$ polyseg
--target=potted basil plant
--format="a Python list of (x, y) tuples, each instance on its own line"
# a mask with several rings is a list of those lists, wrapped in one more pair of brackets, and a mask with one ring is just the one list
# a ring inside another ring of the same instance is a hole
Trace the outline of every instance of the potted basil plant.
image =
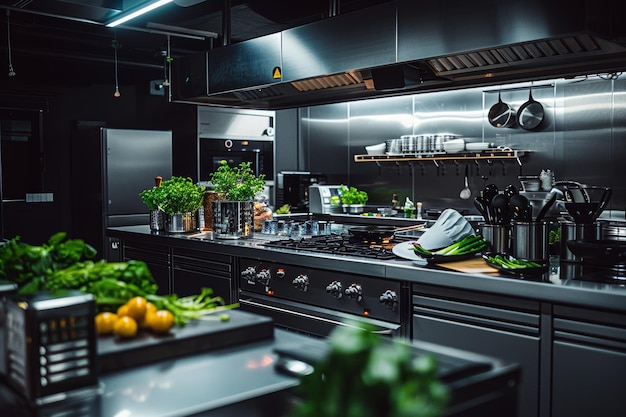
[(157, 184), (151, 188), (141, 191), (139, 195), (143, 203), (148, 207), (150, 218), (150, 229), (153, 231), (160, 231), (164, 229), (164, 219), (163, 212), (159, 209), (160, 187), (163, 178), (159, 176), (157, 179)]
[(339, 192), (344, 213), (357, 214), (364, 212), (364, 207), (368, 200), (368, 195), (366, 191), (359, 190), (355, 187), (348, 187), (342, 184), (339, 188)]
[(250, 162), (242, 162), (236, 166), (231, 166), (223, 159), (215, 172), (210, 174), (210, 181), (213, 186), (213, 191), (217, 193), (218, 199), (212, 202), (213, 214), (213, 230), (217, 238), (237, 239), (243, 237), (252, 237), (254, 229), (254, 196), (265, 188), (265, 174), (256, 176), (252, 170)]
[(416, 355), (412, 353), (409, 344), (399, 339), (383, 340), (381, 336), (374, 332), (373, 326), (350, 322), (348, 326), (339, 326), (329, 335), (329, 351), (314, 367), (313, 372), (301, 378), (301, 384), (296, 388), (300, 398), (287, 413), (288, 417), (429, 417), (437, 417), (443, 415), (450, 400), (449, 388), (437, 377), (439, 365), (436, 356), (428, 354)]
[(172, 176), (172, 178), (161, 182), (160, 186), (156, 186), (149, 190), (145, 190), (139, 195), (151, 211), (157, 209), (164, 214), (164, 227), (166, 231), (175, 233), (184, 232), (195, 230), (196, 226), (196, 218), (197, 212), (202, 205), (205, 192), (205, 187), (194, 183), (190, 178)]

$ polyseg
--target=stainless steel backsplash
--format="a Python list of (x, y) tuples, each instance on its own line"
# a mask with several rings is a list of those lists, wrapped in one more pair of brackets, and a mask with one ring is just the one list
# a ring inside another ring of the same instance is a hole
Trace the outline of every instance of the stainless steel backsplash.
[[(538, 175), (542, 169), (552, 169), (557, 180), (571, 180), (587, 184), (613, 187), (613, 195), (609, 209), (622, 210), (626, 209), (626, 189), (623, 172), (626, 154), (626, 82), (622, 79), (612, 79), (607, 76), (590, 76), (571, 80), (557, 79), (515, 84), (360, 101), (302, 108), (298, 110), (298, 166), (293, 168), (323, 172), (331, 183), (352, 185), (368, 191), (371, 205), (390, 205), (392, 193), (397, 193), (403, 201), (407, 196), (414, 201), (422, 201), (425, 209), (451, 207), (474, 211), (472, 201), (459, 199), (459, 192), (463, 186), (464, 161), (447, 162), (438, 166), (433, 162), (394, 163), (354, 162), (354, 154), (366, 154), (364, 147), (409, 134), (451, 133), (468, 141), (482, 141), (531, 152), (521, 159), (521, 167), (515, 160), (470, 162), (470, 187), (474, 198), (486, 183), (494, 183), (502, 188), (509, 184), (520, 186), (518, 175)], [(494, 128), (487, 121), (488, 109), (497, 102), (499, 92), (503, 100), (517, 110), (528, 98), (531, 85), (533, 97), (543, 105), (546, 114), (543, 123), (535, 132), (519, 128)]]

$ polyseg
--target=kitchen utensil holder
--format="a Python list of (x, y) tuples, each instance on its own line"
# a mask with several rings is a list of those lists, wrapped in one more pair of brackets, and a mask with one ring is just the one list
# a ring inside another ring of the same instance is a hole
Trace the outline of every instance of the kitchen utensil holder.
[(546, 261), (549, 257), (549, 223), (543, 221), (535, 222), (513, 222), (511, 233), (511, 255), (516, 258), (534, 261)]
[(509, 225), (490, 224), (484, 223), (479, 223), (478, 225), (482, 235), (487, 242), (489, 251), (506, 254), (510, 253), (511, 226)]

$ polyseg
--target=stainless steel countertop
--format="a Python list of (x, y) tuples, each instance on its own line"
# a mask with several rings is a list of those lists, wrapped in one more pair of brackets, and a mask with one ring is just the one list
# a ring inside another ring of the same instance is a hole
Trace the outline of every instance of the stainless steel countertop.
[[(102, 417), (124, 416), (141, 417), (184, 417), (194, 415), (212, 415), (213, 410), (219, 410), (218, 415), (232, 415), (222, 410), (226, 407), (237, 407), (239, 414), (248, 416), (273, 415), (253, 408), (249, 410), (241, 410), (252, 400), (293, 388), (300, 383), (297, 378), (279, 373), (274, 369), (278, 356), (273, 349), (277, 346), (293, 345), (306, 342), (310, 337), (275, 328), (274, 339), (241, 345), (162, 361), (100, 376), (101, 394), (91, 396), (83, 402), (61, 402), (35, 411), (25, 406), (24, 400), (8, 387), (0, 382), (0, 415), (16, 417), (30, 417), (46, 415), (54, 415), (53, 410), (66, 412), (73, 409), (76, 416)], [(272, 404), (275, 410), (279, 410), (279, 404)]]
[(148, 226), (127, 226), (107, 229), (110, 236), (131, 238), (146, 242), (169, 244), (237, 256), (262, 260), (270, 258), (274, 261), (318, 269), (322, 258), (324, 267), (339, 271), (415, 283), (470, 290), (548, 302), (569, 304), (587, 308), (594, 308), (626, 313), (626, 282), (615, 284), (598, 283), (579, 280), (567, 271), (561, 272), (557, 269), (553, 269), (539, 280), (530, 280), (502, 274), (469, 274), (428, 266), (424, 267), (415, 265), (412, 261), (399, 258), (385, 261), (369, 259), (346, 255), (334, 255), (267, 247), (262, 244), (273, 237), (256, 233), (253, 238), (234, 240), (225, 240), (219, 239), (203, 241), (191, 239), (188, 235), (151, 234)]

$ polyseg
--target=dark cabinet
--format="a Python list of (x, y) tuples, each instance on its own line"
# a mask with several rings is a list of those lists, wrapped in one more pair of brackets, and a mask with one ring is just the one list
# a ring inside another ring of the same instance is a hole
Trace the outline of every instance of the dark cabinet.
[(522, 369), (522, 379), (520, 389), (519, 416), (539, 416), (539, 395), (542, 384), (539, 371), (541, 347), (540, 328), (540, 303), (529, 300), (522, 300), (499, 296), (417, 284), (413, 284), (413, 305), (412, 336), (414, 340), (431, 342), (495, 357), (507, 362), (520, 364)]
[(201, 288), (206, 287), (212, 288), (214, 294), (223, 298), (226, 303), (236, 302), (235, 292), (232, 286), (232, 282), (233, 260), (231, 256), (209, 252), (173, 247), (172, 278), (172, 292), (181, 297), (200, 293)]
[(170, 268), (171, 262), (170, 246), (150, 243), (139, 242), (125, 239), (122, 244), (122, 261), (135, 260), (144, 261), (150, 270), (158, 286), (158, 294), (163, 295), (172, 293)]
[(626, 404), (621, 397), (626, 386), (626, 323), (623, 316), (607, 312), (556, 305), (553, 310), (554, 339), (552, 353), (552, 399), (551, 403), (552, 417), (592, 416), (621, 417), (626, 415)]

